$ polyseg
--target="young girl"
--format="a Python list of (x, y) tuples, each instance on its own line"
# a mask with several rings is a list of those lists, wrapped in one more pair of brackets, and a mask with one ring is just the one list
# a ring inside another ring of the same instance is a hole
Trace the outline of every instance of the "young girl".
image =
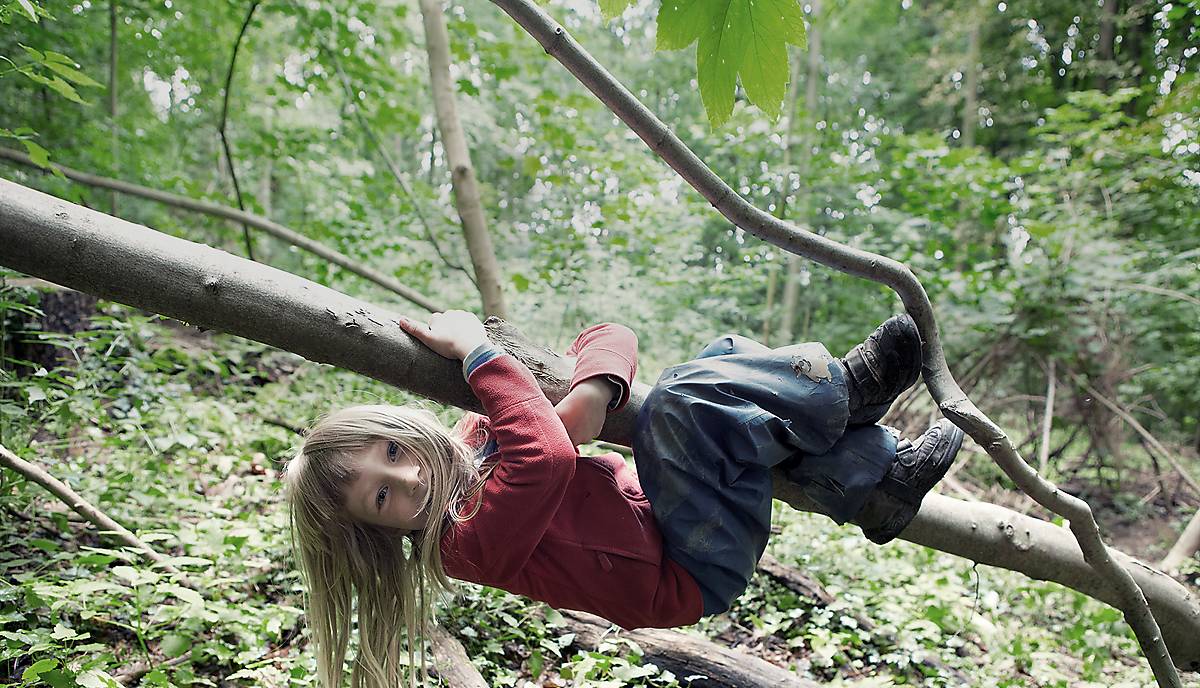
[[(605, 323), (583, 331), (567, 353), (576, 359), (569, 394), (552, 406), (525, 365), (490, 342), (480, 321), (468, 312), (435, 313), (428, 325), (401, 319), (401, 328), (442, 356), (463, 361), (464, 374), (487, 416), (469, 413), (449, 431), (429, 411), (395, 406), (357, 406), (320, 418), (285, 472), (293, 529), (308, 590), (308, 612), (323, 686), (340, 686), (357, 594), (358, 653), (350, 679), (357, 686), (395, 686), (403, 674), (402, 639), (423, 637), (435, 594), (450, 589), (448, 576), (509, 590), (558, 607), (592, 612), (626, 628), (683, 626), (726, 610), (745, 588), (765, 548), (770, 528), (771, 468), (781, 466), (837, 523), (854, 522), (880, 545), (894, 538), (914, 518), (923, 497), (946, 472), (961, 444), (963, 433), (944, 419), (912, 443), (877, 423), (896, 396), (917, 380), (921, 358), (919, 334), (909, 316), (893, 317), (840, 360), (816, 342), (772, 349), (733, 334), (716, 339), (694, 360), (665, 370), (638, 413), (633, 442), (636, 473), (616, 454), (582, 457), (575, 448), (598, 435), (606, 414), (627, 404), (636, 368), (636, 336), (626, 327)], [(413, 666), (413, 642), (408, 643), (407, 666)]]

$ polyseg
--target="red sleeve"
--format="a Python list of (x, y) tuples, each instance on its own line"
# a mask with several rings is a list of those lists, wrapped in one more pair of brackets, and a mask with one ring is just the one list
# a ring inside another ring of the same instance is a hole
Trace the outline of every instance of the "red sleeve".
[(576, 466), (577, 452), (556, 412), (527, 368), (511, 355), (503, 354), (483, 363), (471, 373), (468, 382), (483, 405), (499, 448), (500, 458), (484, 487), (480, 509), (474, 517), (463, 525), (470, 536), (458, 546), (468, 548), (463, 553), (492, 580), (509, 580), (521, 570), (540, 541), (560, 505)]
[(631, 387), (637, 368), (637, 351), (638, 341), (635, 333), (627, 327), (612, 323), (602, 323), (588, 328), (579, 334), (566, 353), (567, 356), (576, 356), (577, 360), (571, 382), (571, 389), (584, 380), (597, 376), (605, 376), (620, 386), (621, 391), (610, 411), (620, 410), (629, 401)]

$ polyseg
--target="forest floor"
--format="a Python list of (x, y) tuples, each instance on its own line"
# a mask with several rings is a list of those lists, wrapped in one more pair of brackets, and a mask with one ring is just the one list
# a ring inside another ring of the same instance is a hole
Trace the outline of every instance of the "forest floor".
[[(298, 445), (295, 434), (274, 421), (301, 426), (332, 406), (369, 401), (406, 404), (412, 397), (376, 382), (248, 342), (144, 317), (110, 305), (91, 331), (64, 340), (77, 364), (7, 379), (0, 407), (0, 440), (27, 459), (37, 462), (159, 550), (200, 585), (198, 591), (97, 534), (45, 492), (5, 471), (0, 489), (0, 635), (5, 641), (0, 674), (11, 685), (106, 685), (109, 676), (152, 685), (315, 685), (312, 652), (306, 652), (300, 581), (293, 567), (278, 470)], [(1150, 686), (1153, 679), (1118, 611), (1072, 591), (903, 542), (877, 548), (851, 528), (777, 504), (770, 555), (820, 582), (832, 603), (806, 597), (760, 574), (731, 610), (688, 629), (796, 672), (814, 682), (835, 686)], [(462, 584), (461, 594), (443, 608), (441, 618), (491, 685), (560, 686), (681, 685), (683, 678), (648, 666), (614, 633), (597, 648), (578, 647), (554, 610), (497, 590)], [(1184, 493), (1168, 512), (1159, 496), (1131, 510), (1157, 484), (1153, 472), (1123, 475), (1119, 491), (1082, 482), (1112, 543), (1152, 562), (1162, 555), (1195, 507)], [(965, 484), (985, 484), (983, 471), (961, 473)], [(152, 671), (132, 680), (128, 671), (147, 661)], [(459, 412), (430, 405), (447, 422)]]

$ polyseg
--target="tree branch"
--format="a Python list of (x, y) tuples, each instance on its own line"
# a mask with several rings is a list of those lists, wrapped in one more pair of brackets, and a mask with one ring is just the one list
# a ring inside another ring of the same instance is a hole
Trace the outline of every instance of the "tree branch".
[[(219, 136), (224, 150), (226, 161), (234, 188), (238, 208), (245, 213), (245, 206), (236, 173), (233, 155), (227, 137), (226, 128), (229, 102), (233, 77), (240, 45), (250, 22), (261, 0), (252, 0), (249, 8), (234, 43), (224, 85), (222, 108), (218, 129)], [(254, 260), (253, 250), (248, 227), (246, 223), (242, 223), (247, 256), (250, 260)]]
[[(391, 312), (279, 270), (96, 212), (5, 180), (0, 182), (0, 264), (74, 289), (288, 350), (310, 359), (348, 369), (445, 404), (478, 411), (481, 407), (454, 361), (440, 357), (403, 333)], [(976, 561), (1017, 571), (1038, 579), (1055, 581), (1113, 605), (1121, 603), (1123, 594), (1110, 577), (1097, 576), (1066, 529), (989, 504), (968, 503), (931, 493), (901, 538)], [(1183, 669), (1200, 669), (1200, 601), (1174, 579), (1115, 550), (1106, 549), (1103, 555), (1134, 577), (1149, 597), (1155, 613), (1164, 619), (1163, 637)], [(510, 324), (489, 319), (489, 336), (530, 366), (550, 401), (559, 401), (568, 391), (571, 367), (564, 358), (522, 337)], [(637, 384), (627, 407), (609, 416), (600, 438), (627, 446), (648, 387)], [(795, 485), (777, 473), (774, 494), (799, 510), (818, 511)]]
[(1018, 454), (1005, 433), (969, 400), (948, 371), (931, 303), (920, 282), (905, 265), (886, 257), (844, 245), (774, 217), (747, 202), (710, 169), (674, 133), (577, 43), (567, 31), (530, 0), (491, 0), (508, 14), (648, 145), (663, 160), (732, 223), (766, 241), (840, 271), (884, 284), (897, 292), (922, 333), (924, 357), (923, 375), (930, 393), (946, 416), (973, 437), (1020, 489), (1045, 508), (1067, 519), (1087, 560), (1098, 576), (1109, 579), (1120, 593), (1119, 607), (1133, 630), (1160, 686), (1182, 686), (1155, 618), (1131, 574), (1111, 557), (1089, 506), (1082, 500), (1063, 492), (1035, 472)]
[[(429, 311), (442, 311), (444, 307), (395, 279), (365, 266), (362, 261), (353, 259), (297, 232), (264, 217), (206, 201), (194, 199), (122, 181), (99, 176), (52, 163), (49, 164), (69, 179), (91, 186), (110, 189), (121, 193), (154, 201), (170, 206), (252, 226), (294, 246), (309, 252), (380, 286)], [(26, 154), (0, 146), (0, 158), (40, 169)]]
[(126, 545), (140, 552), (147, 558), (180, 578), (181, 582), (191, 588), (198, 589), (195, 583), (189, 580), (185, 574), (175, 567), (162, 555), (150, 547), (133, 533), (108, 516), (75, 492), (68, 486), (48, 473), (41, 467), (18, 457), (0, 444), (0, 465), (19, 473), (27, 479), (39, 485), (55, 496), (67, 506), (103, 532), (109, 532)]

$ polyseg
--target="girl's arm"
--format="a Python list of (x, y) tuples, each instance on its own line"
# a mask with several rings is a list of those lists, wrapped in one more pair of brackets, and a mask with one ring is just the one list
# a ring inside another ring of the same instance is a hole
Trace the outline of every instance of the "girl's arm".
[(500, 458), (487, 481), (478, 513), (465, 524), (457, 546), (464, 558), (486, 572), (486, 579), (503, 582), (519, 572), (540, 541), (563, 498), (566, 486), (575, 472), (576, 452), (558, 415), (527, 368), (515, 358), (490, 343), (478, 319), (468, 312), (454, 311), (432, 317), (429, 326), (403, 319), (400, 327), (443, 356), (464, 358), (466, 379), (484, 407), (499, 448)]
[(555, 407), (575, 445), (589, 442), (600, 433), (608, 412), (621, 409), (629, 400), (631, 386), (637, 367), (637, 337), (628, 327), (612, 323), (602, 323), (583, 330), (565, 354), (569, 357), (577, 357), (569, 393)]

